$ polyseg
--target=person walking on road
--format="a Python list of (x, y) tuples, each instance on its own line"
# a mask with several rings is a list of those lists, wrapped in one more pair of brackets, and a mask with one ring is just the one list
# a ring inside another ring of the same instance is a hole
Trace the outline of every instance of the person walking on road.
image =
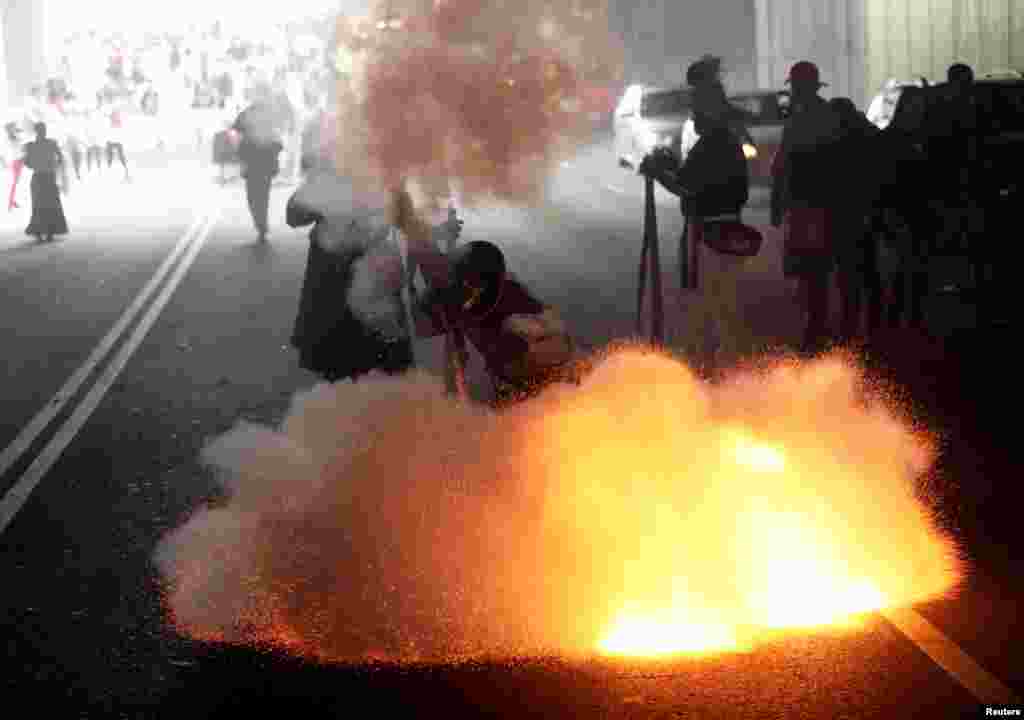
[(8, 211), (14, 210), (19, 207), (16, 201), (18, 183), (23, 168), (22, 145), (22, 126), (17, 121), (9, 121), (5, 126), (5, 138), (7, 147), (4, 156), (5, 165), (11, 169), (11, 181), (8, 199)]
[(818, 67), (809, 61), (799, 61), (792, 66), (787, 82), (792, 87), (791, 114), (784, 127), (779, 149), (773, 161), (772, 174), (771, 223), (783, 229), (784, 273), (797, 280), (798, 297), (807, 320), (800, 347), (802, 354), (813, 354), (824, 350), (829, 341), (829, 280), (835, 265), (834, 226), (833, 205), (835, 168), (831, 152), (840, 133), (839, 113), (818, 93), (825, 84), (821, 82)]
[(102, 174), (103, 165), (105, 124), (100, 110), (91, 107), (86, 109), (83, 119), (83, 127), (85, 151), (85, 165), (87, 173), (91, 175), (95, 171)]
[(242, 175), (245, 180), (246, 196), (251, 216), (260, 242), (266, 242), (269, 229), (268, 211), (270, 191), (273, 179), (280, 171), (279, 156), (283, 149), (277, 115), (268, 93), (259, 93), (256, 98), (237, 118), (231, 128), (240, 134), (238, 153)]
[(124, 144), (125, 136), (125, 115), (118, 103), (114, 101), (107, 106), (106, 117), (108, 121), (106, 149), (107, 170), (113, 167), (114, 156), (116, 155), (124, 171), (124, 182), (131, 182), (127, 164)]
[(57, 174), (64, 163), (63, 155), (58, 144), (47, 136), (47, 128), (45, 123), (35, 123), (36, 140), (25, 145), (24, 165), (33, 171), (30, 186), (32, 209), (30, 222), (25, 232), (40, 241), (52, 242), (55, 236), (67, 234), (68, 228), (61, 201)]
[(81, 182), (81, 171), (84, 153), (84, 141), (83, 114), (77, 101), (73, 100), (66, 108), (65, 121), (65, 144), (71, 160), (76, 182)]

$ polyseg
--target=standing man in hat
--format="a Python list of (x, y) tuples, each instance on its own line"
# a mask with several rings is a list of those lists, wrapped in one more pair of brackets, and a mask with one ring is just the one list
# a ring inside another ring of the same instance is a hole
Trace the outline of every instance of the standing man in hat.
[[(722, 252), (722, 228), (728, 228), (726, 235), (735, 235), (737, 229), (746, 229), (740, 223), (741, 213), (749, 198), (749, 170), (740, 142), (745, 133), (743, 112), (729, 103), (720, 76), (720, 60), (706, 55), (687, 69), (687, 80), (693, 89), (693, 126), (696, 142), (685, 155), (682, 165), (664, 153), (654, 153), (641, 163), (640, 172), (651, 176), (680, 199), (681, 212), (687, 217), (686, 242), (681, 242), (681, 251), (690, 254), (690, 288), (701, 290), (696, 309), (697, 352), (709, 367), (722, 368), (754, 349), (753, 339), (743, 314), (739, 296), (739, 281), (750, 252)], [(718, 341), (713, 344), (703, 340), (712, 336)], [(739, 240), (746, 242), (749, 238), (741, 236)], [(700, 279), (696, 280), (698, 266)]]
[(835, 264), (832, 209), (835, 193), (831, 180), (835, 171), (832, 151), (841, 134), (841, 119), (835, 108), (818, 94), (825, 83), (821, 82), (818, 67), (810, 61), (800, 61), (792, 66), (787, 81), (791, 88), (791, 113), (784, 128), (779, 151), (774, 158), (771, 217), (772, 226), (783, 228), (784, 273), (797, 281), (798, 297), (807, 319), (800, 348), (802, 353), (813, 354), (825, 349), (829, 339), (828, 320), (829, 280)]
[(270, 194), (273, 178), (280, 173), (279, 156), (283, 149), (279, 116), (275, 113), (269, 88), (262, 86), (255, 91), (255, 99), (237, 118), (232, 127), (241, 137), (238, 152), (245, 184), (247, 201), (253, 222), (258, 234), (258, 242), (267, 242), (269, 227), (268, 215)]

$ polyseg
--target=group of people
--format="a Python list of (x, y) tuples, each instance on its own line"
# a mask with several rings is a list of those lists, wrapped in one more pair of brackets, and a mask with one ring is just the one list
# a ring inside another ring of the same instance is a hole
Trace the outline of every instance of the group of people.
[[(885, 131), (872, 124), (848, 97), (822, 98), (819, 68), (808, 60), (793, 64), (786, 81), (790, 88), (789, 114), (773, 165), (771, 225), (782, 230), (784, 275), (794, 281), (805, 322), (799, 351), (810, 356), (832, 346), (864, 342), (887, 321), (892, 327), (907, 319), (912, 327), (922, 328), (927, 281), (924, 264), (929, 238), (941, 235), (942, 213), (935, 208), (935, 198), (970, 190), (978, 158), (970, 94), (974, 73), (960, 62), (949, 69), (942, 125), (929, 136), (943, 147), (923, 148), (918, 119), (910, 117), (914, 102), (904, 102)], [(748, 198), (749, 178), (740, 143), (745, 136), (743, 114), (727, 101), (717, 58), (707, 57), (690, 67), (686, 77), (693, 88), (693, 117), (699, 139), (680, 165), (667, 148), (654, 151), (639, 168), (681, 199), (697, 264), (702, 268), (701, 321), (718, 335), (705, 352), (727, 362), (760, 349), (743, 314), (738, 283), (748, 256), (759, 248), (756, 232), (739, 220)], [(840, 297), (838, 333), (831, 331), (829, 299), (833, 275)], [(895, 272), (881, 273), (880, 256), (886, 252), (895, 260)], [(753, 250), (729, 249), (729, 242), (740, 242)], [(884, 164), (888, 172), (880, 175), (876, 169)]]
[[(791, 113), (773, 169), (772, 224), (783, 229), (785, 273), (796, 279), (807, 322), (802, 346), (813, 353), (836, 341), (844, 345), (871, 335), (885, 325), (896, 327), (906, 321), (911, 328), (924, 328), (924, 301), (929, 289), (926, 263), (949, 218), (945, 208), (971, 203), (979, 181), (979, 119), (971, 91), (975, 77), (970, 67), (960, 62), (950, 66), (941, 99), (925, 116), (920, 87), (909, 86), (884, 130), (871, 123), (848, 98), (823, 99), (818, 93), (824, 84), (812, 62), (797, 63), (791, 71)], [(841, 301), (838, 337), (829, 332), (829, 282), (834, 272)], [(881, 257), (890, 258), (890, 272), (882, 272)]]

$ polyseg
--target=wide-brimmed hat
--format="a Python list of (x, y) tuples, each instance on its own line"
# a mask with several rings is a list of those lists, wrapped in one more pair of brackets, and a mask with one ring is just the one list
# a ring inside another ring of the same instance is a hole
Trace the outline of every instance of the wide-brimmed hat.
[(797, 85), (808, 86), (813, 85), (820, 88), (828, 84), (821, 82), (819, 69), (817, 65), (809, 61), (799, 61), (792, 66), (787, 77), (786, 83), (794, 86)]

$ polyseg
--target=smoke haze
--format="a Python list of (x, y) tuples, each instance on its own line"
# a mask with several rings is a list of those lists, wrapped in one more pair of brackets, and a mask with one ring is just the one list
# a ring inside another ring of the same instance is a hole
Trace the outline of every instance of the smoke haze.
[(391, 4), (377, 3), (371, 18), (386, 18), (386, 7), (402, 20), (401, 30), (379, 32), (374, 25), (341, 18), (337, 27), (341, 46), (354, 59), (352, 72), (344, 77), (338, 94), (339, 128), (338, 166), (345, 172), (364, 171), (388, 188), (407, 178), (416, 181), (429, 205), (439, 202), (455, 187), (467, 205), (492, 197), (519, 204), (542, 197), (546, 175), (562, 156), (587, 139), (591, 124), (580, 105), (589, 83), (603, 83), (621, 74), (622, 50), (609, 29), (604, 0), (578, 0), (572, 3), (485, 0), (408, 0)]

